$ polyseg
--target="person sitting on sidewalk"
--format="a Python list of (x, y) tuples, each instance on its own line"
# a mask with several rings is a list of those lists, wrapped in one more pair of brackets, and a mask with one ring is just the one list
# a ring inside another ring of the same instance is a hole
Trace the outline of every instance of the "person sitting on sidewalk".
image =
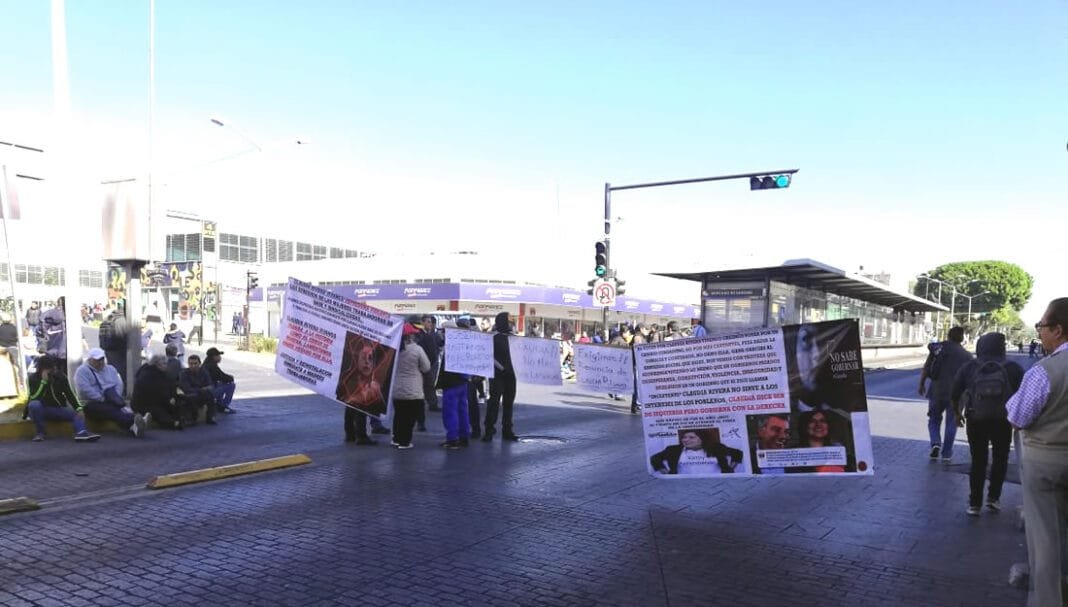
[(44, 356), (38, 360), (35, 372), (30, 375), (28, 384), (29, 388), (29, 401), (26, 409), (37, 431), (32, 441), (42, 441), (45, 437), (45, 421), (50, 420), (70, 421), (75, 431), (74, 440), (81, 442), (89, 442), (98, 440), (100, 436), (89, 432), (86, 428), (82, 407), (75, 396), (66, 377), (58, 367), (58, 360), (49, 356)]
[(88, 353), (85, 361), (75, 372), (75, 386), (78, 396), (84, 407), (85, 413), (91, 419), (115, 422), (119, 427), (128, 429), (134, 437), (142, 437), (148, 424), (142, 416), (134, 413), (126, 404), (122, 396), (124, 384), (116, 369), (112, 366), (107, 364), (104, 351), (100, 348), (91, 348)]
[(200, 356), (191, 353), (188, 358), (188, 367), (182, 370), (178, 381), (179, 396), (188, 419), (196, 420), (199, 416), (200, 407), (206, 408), (205, 422), (210, 425), (215, 425), (216, 404), (212, 380), (206, 369), (201, 364)]
[(171, 381), (167, 373), (167, 356), (156, 354), (137, 371), (131, 403), (134, 410), (156, 422), (160, 428), (181, 430), (185, 427), (180, 420), (176, 400), (177, 384)]
[(237, 412), (230, 407), (236, 387), (234, 377), (222, 371), (219, 366), (223, 352), (214, 347), (207, 349), (204, 366), (212, 380), (215, 398), (220, 412), (232, 414)]

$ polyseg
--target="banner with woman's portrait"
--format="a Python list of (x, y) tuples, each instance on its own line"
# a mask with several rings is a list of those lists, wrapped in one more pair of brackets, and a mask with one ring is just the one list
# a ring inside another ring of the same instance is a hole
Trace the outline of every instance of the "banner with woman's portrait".
[(383, 415), (388, 411), (396, 354), (400, 344), (403, 319), (313, 285), (290, 278), (284, 297), (284, 308), (275, 366), (276, 372), (297, 384), (373, 416)]
[(642, 410), (649, 473), (668, 478), (805, 474), (873, 475), (873, 458), (857, 320), (849, 319), (639, 345), (635, 350), (639, 399)]

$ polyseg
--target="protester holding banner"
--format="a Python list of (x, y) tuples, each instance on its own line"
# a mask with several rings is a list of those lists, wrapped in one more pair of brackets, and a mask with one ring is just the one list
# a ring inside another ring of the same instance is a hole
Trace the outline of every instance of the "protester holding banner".
[[(468, 418), (468, 378), (465, 374), (449, 371), (444, 359), (448, 356), (448, 331), (446, 331), (446, 342), (443, 351), (443, 358), (435, 387), (442, 390), (442, 400), (441, 405), (443, 425), (446, 431), (446, 441), (440, 445), (448, 449), (457, 449), (468, 446), (470, 434), (470, 422)], [(448, 321), (442, 325), (444, 329), (459, 328), (457, 324), (452, 321)]]
[(663, 474), (704, 475), (733, 473), (744, 457), (742, 451), (726, 446), (720, 442), (718, 428), (706, 428), (702, 429), (683, 429), (678, 432), (679, 444), (670, 446), (650, 457), (650, 463), (654, 470)]
[[(484, 378), (477, 375), (473, 375), (468, 377), (467, 387), (468, 391), (467, 395), (469, 428), (469, 437), (473, 439), (481, 436), (480, 400), (485, 398)], [(477, 324), (473, 318), (461, 317), (456, 320), (458, 328), (479, 331)]]
[(516, 393), (516, 377), (511, 358), (509, 342), (511, 331), (509, 312), (500, 312), (495, 316), (493, 346), (495, 377), (490, 379), (490, 397), (488, 401), (482, 442), (492, 442), (499, 411), (503, 403), (502, 440), (518, 441), (518, 437), (513, 430), (513, 410)]
[(406, 323), (403, 328), (399, 354), (398, 352), (392, 395), (394, 410), (393, 437), (392, 444), (399, 449), (409, 449), (413, 447), (412, 438), (413, 430), (418, 416), (424, 405), (423, 376), (431, 370), (431, 363), (423, 349), (417, 344), (416, 337), (421, 331), (410, 323)]

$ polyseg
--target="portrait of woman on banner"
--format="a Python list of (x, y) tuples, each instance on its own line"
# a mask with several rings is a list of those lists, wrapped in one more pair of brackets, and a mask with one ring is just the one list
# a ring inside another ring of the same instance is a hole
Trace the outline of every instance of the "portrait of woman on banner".
[(734, 473), (737, 466), (743, 461), (743, 451), (725, 445), (720, 441), (719, 428), (703, 428), (701, 429), (683, 429), (678, 431), (679, 443), (668, 447), (650, 457), (650, 464), (654, 472), (667, 475), (712, 475)]
[(791, 473), (835, 473), (852, 472), (856, 470), (853, 443), (851, 439), (851, 427), (841, 418), (829, 411), (806, 411), (797, 415), (798, 440), (795, 447), (799, 449), (824, 449), (832, 447), (840, 447), (844, 449), (846, 461), (842, 464), (825, 464), (793, 468), (786, 470)]
[(394, 355), (393, 349), (374, 342), (352, 332), (347, 331), (336, 392), (336, 399), (373, 415), (381, 415), (386, 413), (386, 400), (389, 393), (389, 378)]

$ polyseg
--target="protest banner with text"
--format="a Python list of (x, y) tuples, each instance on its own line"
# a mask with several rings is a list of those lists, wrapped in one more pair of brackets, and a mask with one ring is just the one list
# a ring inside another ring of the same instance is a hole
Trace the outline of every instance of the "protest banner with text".
[(554, 339), (530, 337), (524, 337), (512, 335), (509, 338), (509, 350), (512, 364), (515, 371), (517, 381), (521, 383), (543, 385), (562, 385), (560, 350), (560, 342)]
[(630, 394), (634, 388), (634, 371), (633, 354), (629, 348), (584, 344), (575, 344), (573, 348), (577, 387), (594, 392), (614, 394)]
[(873, 475), (872, 449), (857, 321), (849, 319), (639, 345), (635, 353), (648, 468), (652, 474), (669, 478), (765, 476), (788, 474)]
[(493, 352), (493, 334), (474, 330), (446, 328), (445, 333), (445, 371), (490, 378), (494, 377)]
[(301, 386), (374, 416), (380, 416), (387, 412), (396, 354), (399, 350), (403, 319), (290, 277), (284, 297), (284, 310), (274, 370), (280, 375)]

